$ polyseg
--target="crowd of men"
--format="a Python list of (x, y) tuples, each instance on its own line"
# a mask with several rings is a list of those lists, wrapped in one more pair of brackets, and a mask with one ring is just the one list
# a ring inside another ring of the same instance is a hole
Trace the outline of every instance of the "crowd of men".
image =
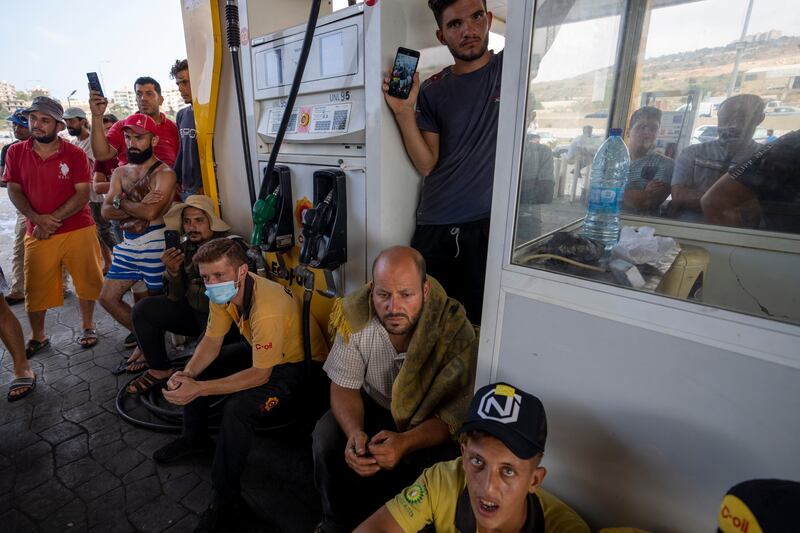
[[(292, 291), (250, 271), (246, 245), (218, 215), (212, 199), (203, 195), (192, 105), (178, 112), (177, 126), (161, 112), (161, 85), (149, 76), (134, 81), (138, 112), (121, 120), (106, 114), (107, 99), (90, 90), (90, 116), (43, 96), (10, 118), (18, 141), (3, 153), (3, 176), (24, 227), (10, 295), (0, 302), (1, 338), (14, 359), (14, 378), (7, 399), (15, 402), (34, 392), (37, 380), (27, 360), (50, 346), (44, 321), (48, 309), (63, 305), (65, 272), (71, 277), (82, 315), (78, 342), (87, 349), (99, 342), (93, 313), (96, 301), (131, 334), (132, 353), (119, 369), (139, 375), (125, 388), (131, 396), (162, 388), (166, 401), (183, 408), (182, 435), (152, 454), (156, 462), (166, 464), (212, 453), (212, 498), (197, 531), (231, 531), (250, 514), (241, 491), (241, 479), (256, 428), (278, 425), (307, 414), (306, 402), (313, 372), (326, 376), (330, 387), (330, 408), (316, 423), (313, 436), (314, 479), (324, 512), (316, 531), (419, 531), (432, 524), (437, 530), (585, 532), (589, 528), (568, 506), (540, 488), (547, 470), (541, 465), (548, 428), (541, 400), (505, 382), (486, 386), (473, 393), (486, 258), (503, 56), (487, 49), (492, 17), (483, 0), (429, 0), (440, 42), (449, 48), (455, 63), (422, 83), (415, 74), (408, 100), (385, 95), (414, 166), (425, 176), (411, 246), (388, 247), (375, 258), (369, 283), (334, 303), (330, 321), (331, 340), (317, 322), (310, 324), (310, 353), (306, 354), (301, 313)], [(632, 146), (633, 169), (659, 167), (655, 174), (638, 169), (630, 200), (648, 208), (661, 196), (668, 163)], [(167, 332), (199, 339), (185, 368), (175, 370), (165, 345)], [(632, 117), (632, 139), (648, 138), (661, 116), (645, 108)], [(192, 102), (188, 63), (177, 60), (171, 72), (187, 105)], [(9, 306), (24, 301), (32, 331), (27, 343)], [(209, 437), (209, 412), (224, 397), (218, 438)], [(525, 193), (540, 201), (551, 201), (553, 188), (533, 187)], [(179, 231), (180, 240), (167, 248), (167, 230)], [(686, 207), (699, 207), (700, 196), (686, 196)], [(700, 176), (680, 179), (687, 186), (706, 181)], [(552, 159), (542, 152), (539, 163), (552, 169)], [(133, 306), (124, 298), (132, 291)]]

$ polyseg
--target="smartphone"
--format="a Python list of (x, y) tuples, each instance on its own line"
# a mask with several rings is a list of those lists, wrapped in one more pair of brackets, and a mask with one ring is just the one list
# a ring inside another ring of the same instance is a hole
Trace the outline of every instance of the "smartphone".
[(175, 248), (179, 248), (180, 244), (180, 236), (178, 231), (172, 230), (167, 230), (164, 232), (165, 240), (165, 249)]
[(105, 97), (98, 77), (96, 72), (89, 72), (86, 74), (89, 84), (90, 90), (98, 91), (101, 96)]
[(411, 90), (415, 73), (419, 62), (420, 52), (399, 46), (390, 77), (388, 95), (403, 99), (407, 99)]

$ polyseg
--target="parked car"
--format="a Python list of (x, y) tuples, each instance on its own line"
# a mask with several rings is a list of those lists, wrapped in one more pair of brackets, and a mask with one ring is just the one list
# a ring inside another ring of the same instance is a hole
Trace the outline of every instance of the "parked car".
[(800, 114), (800, 108), (787, 106), (780, 107), (774, 107), (766, 109), (766, 113), (771, 116), (778, 115), (789, 115)]
[(695, 129), (690, 140), (690, 144), (695, 144), (707, 142), (712, 141), (717, 139), (718, 135), (718, 127), (715, 125), (703, 125)]
[(607, 109), (602, 109), (604, 110), (599, 110), (589, 114), (585, 115), (585, 118), (608, 118), (608, 113), (609, 113)]

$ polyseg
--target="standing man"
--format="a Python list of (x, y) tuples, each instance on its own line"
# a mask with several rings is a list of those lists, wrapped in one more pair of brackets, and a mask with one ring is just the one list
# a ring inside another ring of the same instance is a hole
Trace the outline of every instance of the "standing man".
[(567, 163), (575, 163), (574, 174), (576, 187), (572, 190), (575, 191), (578, 183), (582, 180), (582, 170), (585, 168), (590, 169), (594, 156), (600, 145), (599, 140), (601, 139), (592, 136), (593, 128), (591, 125), (585, 125), (582, 130), (582, 134), (574, 138), (569, 145), (566, 155)]
[(91, 175), (87, 158), (83, 151), (58, 137), (57, 133), (64, 129), (63, 109), (59, 103), (49, 97), (39, 96), (25, 112), (28, 118), (32, 137), (9, 148), (6, 161), (5, 178), (8, 183), (9, 196), (16, 207), (26, 218), (27, 233), (25, 239), (25, 301), (32, 332), (26, 346), (26, 355), (30, 357), (50, 344), (45, 332), (46, 309), (63, 305), (63, 268), (67, 270), (72, 277), (79, 303), (83, 332), (79, 341), (85, 349), (97, 344), (97, 334), (93, 321), (94, 306), (103, 284), (99, 244), (88, 204)]
[[(178, 132), (175, 123), (168, 119), (160, 110), (160, 106), (163, 102), (160, 85), (154, 78), (144, 76), (137, 79), (134, 84), (138, 113), (149, 116), (154, 122), (156, 126), (156, 134), (160, 140), (158, 145), (154, 147), (156, 158), (171, 167), (175, 164), (179, 143)], [(90, 89), (90, 105), (92, 116), (92, 131), (91, 135), (93, 152), (98, 161), (105, 161), (117, 157), (121, 166), (128, 162), (127, 158), (125, 141), (122, 129), (122, 121), (118, 122), (111, 127), (107, 134), (103, 131), (103, 123), (104, 115), (109, 101), (97, 92)]]
[[(97, 235), (100, 242), (104, 265), (103, 272), (107, 272), (111, 264), (111, 251), (116, 244), (109, 222), (102, 217), (101, 210), (103, 195), (96, 192), (93, 185), (90, 189), (89, 205), (97, 230)], [(71, 143), (83, 150), (89, 160), (90, 167), (94, 167), (94, 159), (91, 144), (89, 124), (85, 112), (81, 109), (74, 106), (65, 110), (64, 116), (68, 133), (72, 136)]]
[(313, 435), (315, 482), (322, 499), (323, 518), (316, 531), (327, 533), (349, 532), (394, 494), (436, 461), (455, 456), (451, 438), (463, 420), (472, 388), (478, 340), (461, 304), (448, 296), (437, 281), (427, 277), (424, 259), (418, 251), (408, 247), (393, 247), (381, 252), (374, 262), (372, 272), (373, 281), (335, 303), (331, 315), (331, 327), (336, 330), (336, 339), (324, 368), (331, 380), (331, 409), (317, 423)]
[(650, 214), (657, 214), (659, 207), (670, 193), (670, 186), (674, 165), (673, 160), (654, 151), (656, 141), (660, 127), (661, 111), (654, 107), (646, 106), (636, 110), (631, 116), (629, 130), (629, 145), (630, 161), (629, 172), (624, 194), (624, 208), (635, 213)]
[[(14, 305), (24, 301), (24, 238), (26, 231), (25, 217), (21, 212), (17, 211), (12, 259), (12, 282), (9, 293), (5, 295), (6, 302), (10, 305)], [(9, 147), (21, 141), (27, 140), (30, 136), (30, 131), (28, 127), (28, 121), (22, 109), (17, 109), (7, 120), (11, 122), (14, 136), (16, 140), (10, 144), (4, 146), (0, 152), (0, 177), (2, 177), (2, 186), (6, 187), (5, 173), (6, 157)]]
[[(36, 380), (25, 353), (25, 342), (20, 323), (4, 299), (0, 297), (0, 338), (7, 352), (11, 355), (13, 363), (14, 378), (10, 384), (7, 396), (9, 402), (20, 400), (35, 390)], [(7, 292), (8, 288), (2, 269), (0, 267), (0, 296)]]
[(177, 157), (174, 167), (177, 176), (181, 198), (184, 202), (190, 195), (203, 195), (203, 186), (198, 147), (196, 138), (197, 134), (192, 104), (192, 96), (188, 60), (177, 60), (171, 69), (170, 76), (175, 80), (182, 98), (188, 106), (178, 111), (176, 118), (180, 141)]
[(124, 233), (124, 241), (114, 247), (112, 263), (100, 296), (100, 304), (121, 324), (132, 332), (131, 306), (122, 299), (124, 295), (137, 281), (144, 281), (149, 294), (162, 293), (164, 266), (160, 259), (165, 249), (163, 216), (170, 206), (175, 191), (176, 183), (174, 171), (154, 156), (154, 150), (160, 140), (155, 122), (148, 115), (134, 114), (121, 122), (126, 144), (126, 164), (116, 168), (111, 177), (111, 185), (102, 207), (102, 216), (109, 220), (119, 220)]
[(388, 95), (389, 77), (384, 80), (383, 91), (401, 132), (408, 155), (415, 167), (424, 177), (417, 212), (417, 226), (411, 244), (426, 260), (429, 273), (438, 279), (448, 294), (464, 304), (469, 318), (473, 323), (480, 323), (486, 267), (502, 70), (502, 55), (487, 50), (492, 14), (486, 10), (486, 0), (428, 0), (438, 25), (437, 39), (450, 50), (455, 63), (428, 79), (421, 88), (416, 73), (409, 97), (402, 100)]

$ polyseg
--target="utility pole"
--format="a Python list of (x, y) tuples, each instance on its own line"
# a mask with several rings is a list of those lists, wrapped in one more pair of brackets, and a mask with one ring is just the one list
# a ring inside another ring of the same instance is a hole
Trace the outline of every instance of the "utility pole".
[(733, 68), (727, 89), (726, 97), (730, 97), (732, 95), (735, 88), (739, 68), (741, 59), (745, 46), (745, 40), (753, 6), (754, 0), (749, 0), (746, 15), (744, 22), (740, 39), (736, 44), (736, 55)]

